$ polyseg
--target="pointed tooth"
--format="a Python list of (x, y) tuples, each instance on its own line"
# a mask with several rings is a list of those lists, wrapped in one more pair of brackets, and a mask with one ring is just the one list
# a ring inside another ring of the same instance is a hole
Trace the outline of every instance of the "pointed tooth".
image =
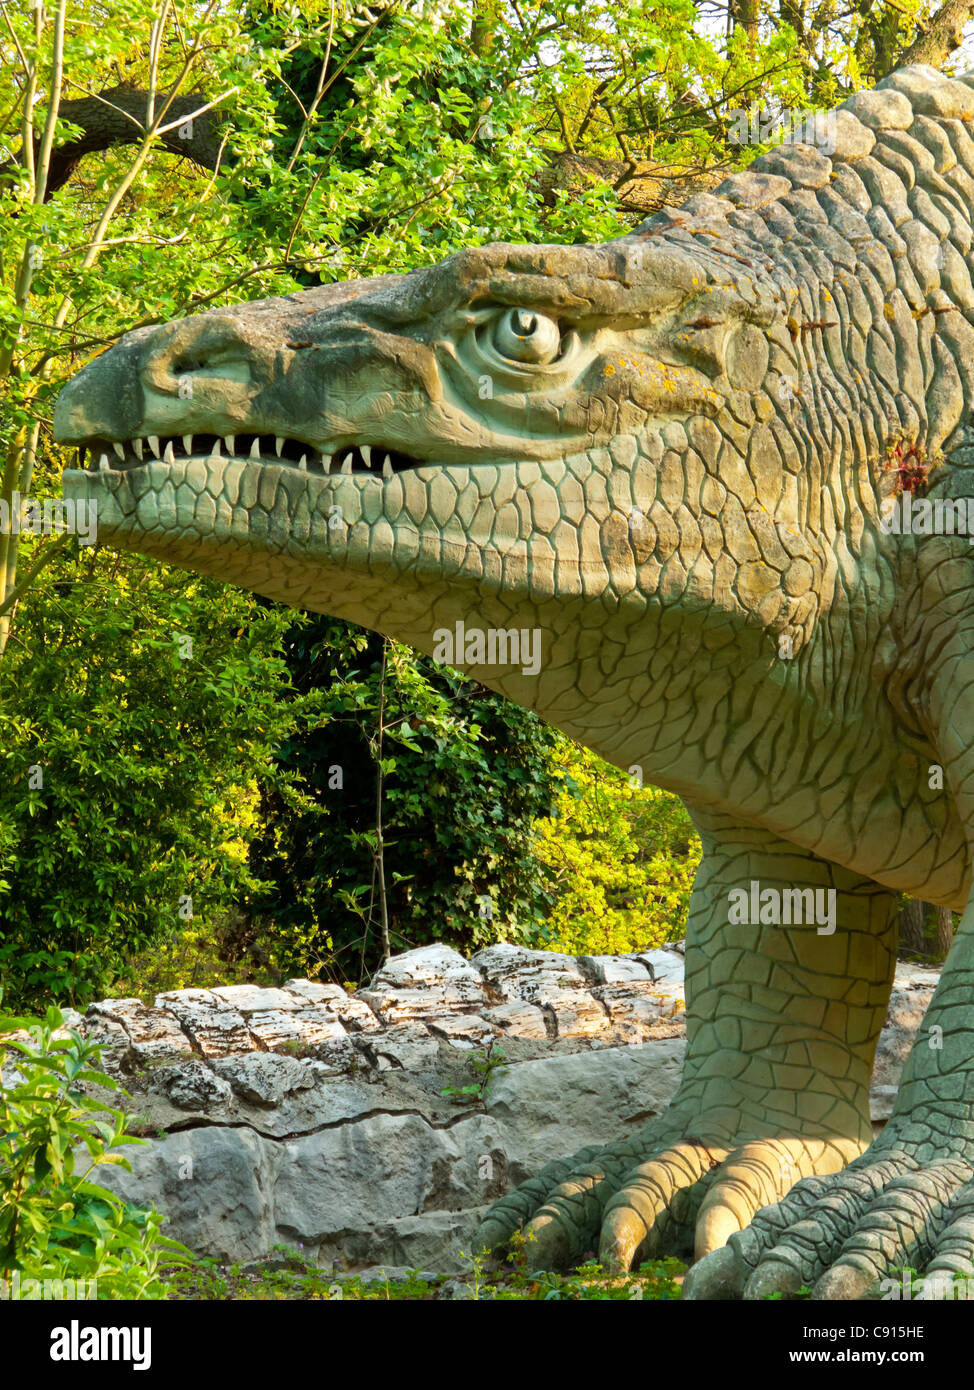
[(146, 438), (151, 450), (157, 459), (160, 457), (159, 438), (155, 435), (151, 435)]
[(143, 458), (143, 443), (141, 438), (135, 438), (132, 443), (135, 452), (140, 462)]
[(260, 440), (259, 436), (255, 436), (248, 456), (253, 460), (259, 459), (260, 455)]
[(391, 479), (393, 476), (393, 471), (390, 454), (386, 454), (383, 462), (382, 475), (384, 479)]
[(98, 467), (100, 471), (109, 471), (110, 466), (107, 455), (103, 453), (100, 457)]
[(113, 448), (115, 453), (119, 459), (124, 461), (125, 456), (123, 446), (117, 441), (113, 441)]
[(366, 467), (371, 468), (372, 464), (372, 448), (368, 445), (362, 445), (360, 450), (366, 465)]
[(211, 459), (217, 459), (221, 457), (220, 444), (220, 439), (216, 437), (210, 456)]
[(330, 474), (333, 455), (323, 453), (321, 457), (322, 468), (325, 475)]
[(284, 443), (284, 437), (280, 436), (275, 436), (275, 447), (277, 456), (280, 457)]
[(231, 457), (235, 454), (235, 435), (229, 435), (224, 437), (224, 441), (226, 445), (228, 454)]
[(300, 470), (307, 471), (308, 464), (307, 461), (307, 454), (302, 454), (301, 458), (298, 464), (298, 469)]
[(167, 444), (164, 453), (163, 458), (165, 462), (172, 464), (175, 462), (174, 449), (172, 441), (171, 439)]
[(191, 456), (193, 451), (193, 436), (191, 433), (182, 435), (182, 441), (185, 452), (187, 456)]
[(341, 467), (341, 473), (344, 475), (350, 475), (352, 472), (352, 463), (353, 457), (352, 452), (349, 452), (343, 461)]

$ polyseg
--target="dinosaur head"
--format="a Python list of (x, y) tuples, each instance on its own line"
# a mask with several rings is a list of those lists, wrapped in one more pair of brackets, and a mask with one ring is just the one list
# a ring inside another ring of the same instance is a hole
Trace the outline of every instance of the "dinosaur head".
[[(96, 502), (99, 538), (222, 578), (279, 600), (356, 621), (450, 661), (623, 763), (646, 757), (647, 741), (672, 750), (651, 759), (655, 778), (679, 791), (700, 784), (710, 726), (688, 733), (685, 689), (704, 687), (709, 719), (737, 693), (771, 679), (801, 702), (827, 685), (827, 663), (802, 667), (826, 612), (872, 602), (876, 631), (884, 621), (874, 582), (888, 442), (904, 433), (944, 440), (962, 408), (941, 385), (918, 395), (903, 370), (903, 350), (927, 331), (911, 293), (933, 317), (947, 299), (948, 276), (925, 273), (922, 236), (935, 236), (903, 186), (914, 238), (888, 217), (893, 158), (881, 159), (887, 122), (900, 139), (915, 110), (895, 86), (848, 102), (823, 149), (801, 144), (766, 155), (714, 191), (656, 215), (630, 235), (598, 247), (486, 245), (407, 275), (355, 281), (213, 311), (128, 334), (71, 380), (57, 402), (56, 437), (80, 447), (79, 468), (65, 474), (65, 496)], [(470, 632), (520, 634), (522, 648), (477, 646)], [(904, 246), (899, 270), (893, 268), (891, 234)]]
[[(80, 468), (66, 474), (66, 493), (96, 501), (99, 538), (222, 577), (284, 601), (361, 621), (433, 650), (435, 632), (475, 616), (483, 628), (541, 628), (549, 642), (557, 640), (544, 606), (554, 601), (611, 617), (612, 610), (693, 600), (692, 564), (704, 543), (680, 541), (680, 512), (718, 517), (727, 507), (727, 487), (700, 462), (690, 485), (685, 474), (694, 439), (715, 465), (722, 441), (716, 421), (732, 399), (745, 403), (764, 380), (771, 354), (769, 335), (788, 344), (786, 299), (755, 262), (706, 253), (649, 232), (598, 247), (489, 245), (411, 274), (352, 282), (210, 312), (128, 335), (74, 378), (57, 402), (57, 435), (81, 448)], [(739, 504), (738, 527), (757, 498), (753, 486)], [(701, 610), (712, 602), (712, 580), (695, 596)]]

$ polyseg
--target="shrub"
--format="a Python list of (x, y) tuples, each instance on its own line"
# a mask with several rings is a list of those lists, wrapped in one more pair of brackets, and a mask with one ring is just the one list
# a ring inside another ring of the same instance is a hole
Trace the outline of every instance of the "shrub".
[(0, 979), (9, 1006), (21, 1012), (43, 1009), (50, 998), (77, 1006), (106, 995), (116, 970), (190, 921), (210, 924), (255, 886), (246, 863), (248, 842), (257, 831), (257, 774), (272, 774), (275, 748), (292, 726), (298, 703), (287, 698), (288, 672), (278, 648), (280, 633), (295, 626), (295, 615), (211, 580), (169, 569), (154, 561), (97, 551), (53, 564), (18, 615), (17, 638), (8, 646), (0, 672)]
[(504, 939), (530, 946), (542, 943), (546, 874), (535, 853), (533, 823), (550, 812), (557, 784), (550, 754), (558, 738), (538, 717), (428, 657), (348, 624), (322, 617), (304, 622), (284, 641), (293, 687), (308, 709), (313, 698), (321, 700), (318, 725), (307, 722), (279, 748), (276, 780), (263, 786), (262, 830), (250, 845), (250, 869), (269, 886), (248, 908), (257, 939), (268, 943), (273, 965), (283, 974), (305, 974), (343, 981), (362, 981), (380, 965), (383, 953), (377, 856), (376, 807), (380, 766), (383, 831), (383, 866), (391, 950), (396, 953), (437, 940), (466, 951)]
[[(0, 1015), (0, 1033), (27, 1029), (28, 1039), (0, 1037), (0, 1278), (9, 1282), (17, 1274), (21, 1291), (28, 1279), (96, 1283), (91, 1295), (103, 1299), (164, 1298), (163, 1272), (186, 1262), (189, 1252), (161, 1234), (162, 1217), (157, 1212), (128, 1205), (112, 1191), (89, 1180), (94, 1168), (108, 1164), (131, 1167), (117, 1151), (124, 1146), (144, 1142), (124, 1133), (128, 1116), (80, 1090), (85, 1083), (116, 1090), (117, 1082), (93, 1068), (99, 1049), (71, 1030), (66, 1037), (54, 1037), (65, 1021), (59, 1009), (50, 1007), (42, 1021)], [(87, 1164), (76, 1172), (78, 1149), (87, 1150)]]
[(546, 924), (547, 946), (573, 954), (614, 954), (654, 947), (684, 936), (693, 880), (700, 855), (700, 842), (680, 799), (655, 787), (637, 787), (626, 773), (602, 761), (595, 754), (564, 739), (560, 752), (562, 786), (556, 798), (556, 815), (537, 823), (537, 855), (547, 868), (554, 901)]

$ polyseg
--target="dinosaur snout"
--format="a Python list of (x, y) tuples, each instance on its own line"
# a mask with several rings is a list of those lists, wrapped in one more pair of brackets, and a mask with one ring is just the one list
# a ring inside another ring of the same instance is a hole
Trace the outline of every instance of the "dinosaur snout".
[(145, 390), (163, 395), (175, 395), (184, 400), (194, 400), (201, 389), (205, 395), (212, 395), (213, 386), (223, 387), (230, 383), (248, 387), (254, 378), (252, 368), (261, 355), (258, 335), (247, 331), (239, 318), (230, 313), (183, 319), (158, 329), (144, 345), (140, 376)]
[(144, 346), (159, 330), (147, 327), (125, 335), (116, 346), (96, 357), (64, 387), (57, 399), (54, 416), (54, 437), (61, 443), (78, 443), (94, 435), (116, 438), (127, 437), (136, 431), (143, 415), (143, 395), (139, 373)]

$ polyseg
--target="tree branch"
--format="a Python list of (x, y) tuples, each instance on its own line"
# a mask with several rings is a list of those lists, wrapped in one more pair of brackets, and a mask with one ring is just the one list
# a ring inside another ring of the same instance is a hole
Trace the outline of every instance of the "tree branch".
[(938, 69), (962, 43), (964, 27), (974, 14), (974, 4), (964, 0), (946, 0), (941, 8), (932, 18), (898, 60), (896, 67), (902, 67), (914, 64), (927, 64)]
[[(139, 143), (144, 139), (149, 95), (145, 90), (127, 85), (122, 85), (61, 103), (58, 114), (61, 120), (81, 128), (82, 135), (57, 146), (51, 151), (45, 194), (46, 199), (65, 184), (84, 155), (118, 145)], [(211, 171), (217, 167), (221, 149), (218, 118), (204, 95), (188, 93), (175, 96), (167, 107), (165, 125), (157, 132), (159, 140), (170, 152), (185, 157), (200, 167)], [(31, 156), (39, 149), (40, 140), (35, 136)]]
[(550, 152), (547, 165), (537, 180), (547, 204), (553, 205), (560, 190), (577, 197), (594, 182), (609, 183), (618, 193), (622, 209), (645, 217), (667, 204), (679, 203), (695, 193), (708, 191), (726, 177), (727, 169), (719, 165), (691, 166), (637, 160), (621, 161), (567, 152)]

